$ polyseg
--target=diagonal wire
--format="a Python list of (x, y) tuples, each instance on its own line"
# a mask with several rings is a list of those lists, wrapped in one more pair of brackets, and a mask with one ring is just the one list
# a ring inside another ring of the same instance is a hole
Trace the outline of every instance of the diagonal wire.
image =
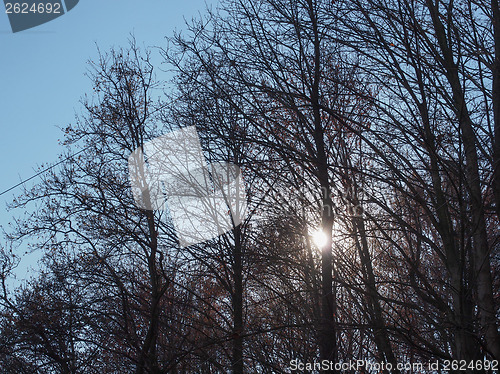
[(50, 170), (77, 155), (90, 148), (90, 146), (89, 146), (71, 155), (66, 158), (59, 161), (55, 164), (43, 170), (24, 180), (15, 185), (0, 193), (0, 197), (1, 196), (20, 186), (33, 179)]

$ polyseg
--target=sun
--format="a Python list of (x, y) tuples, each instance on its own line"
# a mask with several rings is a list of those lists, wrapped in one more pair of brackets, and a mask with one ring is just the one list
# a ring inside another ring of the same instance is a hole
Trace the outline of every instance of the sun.
[(311, 236), (314, 243), (318, 248), (323, 248), (327, 243), (327, 235), (321, 230), (319, 230), (312, 233)]

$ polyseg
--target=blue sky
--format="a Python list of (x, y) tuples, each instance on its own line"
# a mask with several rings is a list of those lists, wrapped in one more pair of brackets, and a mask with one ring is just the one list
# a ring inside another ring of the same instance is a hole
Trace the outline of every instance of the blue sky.
[[(190, 0), (186, 1), (152, 0), (80, 0), (79, 4), (68, 13), (50, 22), (28, 30), (13, 34), (4, 7), (0, 4), (0, 130), (0, 145), (2, 153), (0, 160), (0, 192), (33, 175), (37, 165), (55, 162), (63, 149), (57, 144), (63, 133), (57, 127), (64, 127), (75, 120), (75, 113), (81, 113), (79, 99), (86, 93), (91, 94), (90, 82), (84, 75), (86, 68), (86, 61), (97, 56), (96, 42), (102, 51), (114, 46), (126, 46), (130, 33), (134, 33), (139, 46), (165, 46), (165, 36), (171, 36), (174, 30), (185, 30), (185, 19), (189, 20), (204, 12), (207, 4), (216, 4), (217, 0)], [(0, 197), (0, 225), (5, 226), (17, 212), (7, 212), (5, 205), (20, 190), (15, 190)]]

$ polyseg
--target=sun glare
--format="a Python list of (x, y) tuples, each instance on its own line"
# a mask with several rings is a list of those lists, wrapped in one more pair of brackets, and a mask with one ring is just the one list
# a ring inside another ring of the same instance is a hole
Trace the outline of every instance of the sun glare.
[(327, 243), (327, 237), (325, 233), (321, 230), (320, 230), (312, 233), (312, 239), (315, 245), (319, 248), (323, 248)]

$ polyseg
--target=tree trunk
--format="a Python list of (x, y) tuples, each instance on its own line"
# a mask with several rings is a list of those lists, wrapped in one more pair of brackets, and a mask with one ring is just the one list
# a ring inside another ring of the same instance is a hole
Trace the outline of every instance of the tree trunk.
[(144, 374), (147, 365), (150, 373), (158, 373), (159, 371), (156, 353), (156, 349), (159, 320), (159, 303), (162, 294), (160, 290), (161, 284), (160, 285), (157, 269), (156, 259), (157, 249), (157, 235), (154, 220), (154, 216), (153, 211), (146, 211), (146, 214), (148, 222), (148, 227), (150, 238), (150, 247), (151, 251), (148, 257), (148, 267), (151, 285), (150, 319), (147, 333), (143, 343), (137, 367), (136, 374)]
[(494, 37), (495, 53), (492, 72), (493, 77), (492, 98), (494, 121), (494, 131), (492, 165), (493, 167), (493, 188), (495, 199), (496, 210), (498, 219), (500, 220), (500, 12), (498, 0), (492, 0), (492, 21), (494, 32)]
[(234, 275), (233, 304), (233, 344), (232, 367), (232, 374), (243, 374), (244, 370), (243, 353), (243, 290), (242, 254), (241, 231), (241, 226), (238, 226), (233, 229), (235, 243), (234, 244), (234, 251), (233, 255), (234, 259), (233, 273)]

